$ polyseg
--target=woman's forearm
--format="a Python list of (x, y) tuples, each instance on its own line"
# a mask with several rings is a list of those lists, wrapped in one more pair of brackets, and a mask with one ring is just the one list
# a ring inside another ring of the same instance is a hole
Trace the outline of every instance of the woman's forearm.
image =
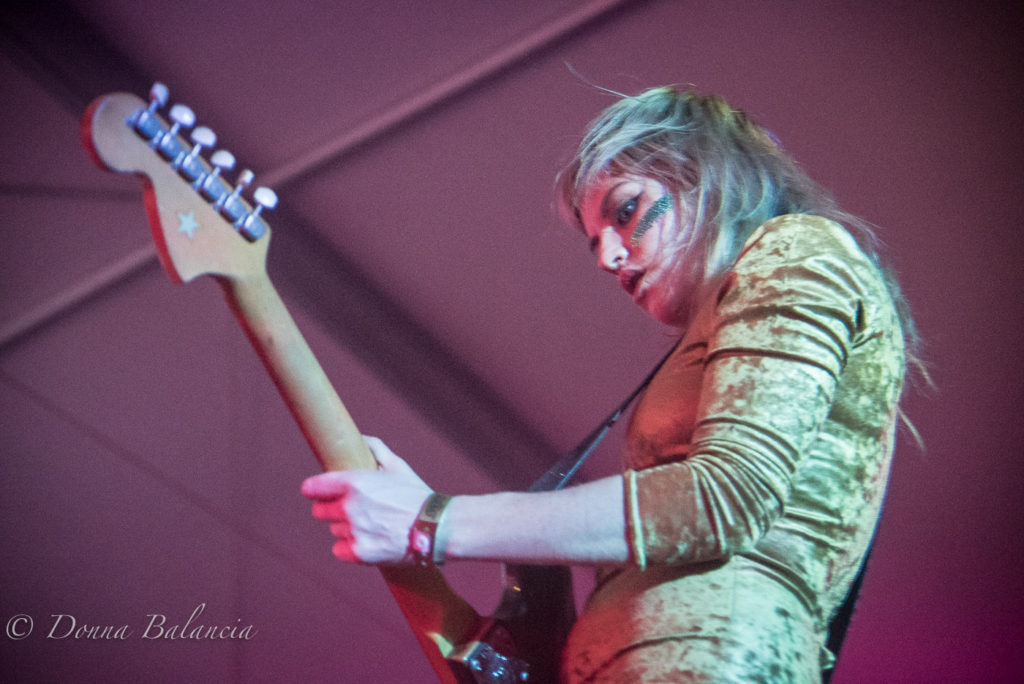
[(625, 526), (622, 477), (614, 476), (555, 492), (523, 493), (508, 492), (476, 496), (457, 496), (450, 504), (443, 523), (448, 537), (446, 556), (450, 559), (494, 560), (518, 563), (571, 564), (625, 563), (629, 557)]

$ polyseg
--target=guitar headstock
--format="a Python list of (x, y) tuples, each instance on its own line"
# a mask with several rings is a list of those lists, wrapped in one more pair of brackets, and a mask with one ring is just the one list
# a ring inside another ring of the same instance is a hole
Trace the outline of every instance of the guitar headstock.
[[(216, 145), (216, 135), (204, 126), (194, 127), (195, 115), (184, 105), (174, 105), (168, 112), (169, 120), (163, 118), (158, 111), (167, 105), (167, 88), (157, 83), (151, 92), (149, 103), (131, 94), (115, 93), (100, 97), (91, 104), (83, 116), (81, 130), (83, 142), (100, 168), (139, 175), (144, 180), (145, 202), (152, 233), (162, 265), (175, 282), (183, 283), (205, 273), (236, 279), (264, 269), (270, 231), (261, 211), (276, 207), (277, 197), (269, 188), (257, 188), (253, 194), (255, 207), (241, 196), (253, 179), (252, 171), (241, 171), (233, 186), (223, 175), (234, 167), (234, 157), (225, 150), (217, 150), (207, 161), (202, 153)], [(188, 142), (181, 136), (189, 128), (192, 142)]]

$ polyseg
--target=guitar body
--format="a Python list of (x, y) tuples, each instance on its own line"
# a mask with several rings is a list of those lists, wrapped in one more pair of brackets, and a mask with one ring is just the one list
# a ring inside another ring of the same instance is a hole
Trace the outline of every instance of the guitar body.
[(514, 579), (514, 588), (511, 583), (495, 613), (507, 626), (520, 657), (530, 665), (530, 682), (557, 682), (559, 678), (560, 657), (576, 617), (571, 571), (565, 566), (510, 565), (506, 567), (507, 576)]

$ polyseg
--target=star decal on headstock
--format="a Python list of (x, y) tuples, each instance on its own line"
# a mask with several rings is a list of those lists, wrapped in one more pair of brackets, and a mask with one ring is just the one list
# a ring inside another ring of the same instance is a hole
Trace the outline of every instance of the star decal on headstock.
[(184, 233), (188, 236), (190, 240), (193, 239), (194, 231), (200, 227), (198, 221), (196, 220), (194, 211), (189, 211), (187, 214), (185, 213), (178, 212), (178, 217), (180, 222), (178, 230), (179, 233)]

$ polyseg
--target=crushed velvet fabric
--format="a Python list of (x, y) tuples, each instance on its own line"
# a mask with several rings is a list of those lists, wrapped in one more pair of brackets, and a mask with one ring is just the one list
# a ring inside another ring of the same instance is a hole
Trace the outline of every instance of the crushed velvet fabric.
[(905, 363), (902, 328), (881, 274), (842, 227), (818, 216), (787, 215), (769, 221), (753, 235), (720, 288), (702, 306), (678, 348), (649, 386), (630, 421), (625, 479), (628, 534), (634, 562), (631, 566), (599, 569), (596, 588), (571, 636), (562, 667), (568, 682), (818, 682), (830, 658), (824, 646), (828, 621), (847, 593), (875, 528), (887, 480)]

